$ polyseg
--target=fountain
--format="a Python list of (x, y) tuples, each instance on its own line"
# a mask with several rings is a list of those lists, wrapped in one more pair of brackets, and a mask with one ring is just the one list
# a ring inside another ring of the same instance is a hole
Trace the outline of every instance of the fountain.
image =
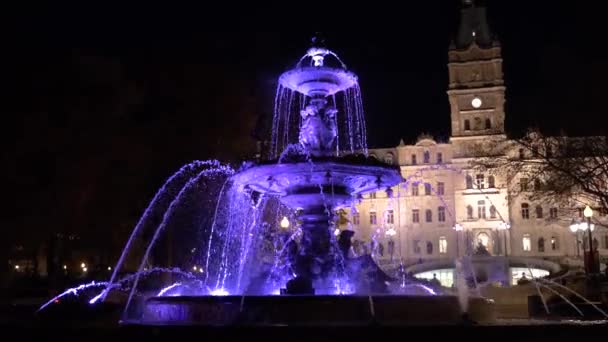
[[(441, 322), (460, 322), (471, 300), (479, 300), (476, 307), (490, 308), (489, 302), (471, 298), (463, 287), (458, 289), (461, 296), (443, 295), (442, 290), (402, 272), (395, 278), (387, 275), (369, 255), (349, 258), (350, 240), (354, 232), (345, 230), (334, 236), (336, 210), (353, 207), (363, 194), (384, 190), (391, 197), (394, 188), (403, 180), (398, 166), (389, 165), (367, 155), (364, 118), (357, 76), (346, 68), (343, 62), (318, 39), (314, 39), (312, 46), (295, 67), (280, 75), (273, 120), (271, 160), (257, 163), (246, 163), (236, 171), (217, 162), (193, 162), (171, 177), (155, 197), (134, 231), (105, 289), (90, 300), (91, 304), (102, 301), (120, 288), (129, 291), (122, 322), (133, 324), (227, 325), (240, 324), (365, 324), (371, 321), (419, 324)], [(149, 241), (135, 273), (118, 280), (118, 274), (134, 247), (134, 240), (148, 235)], [(186, 237), (178, 247), (168, 232), (172, 226), (193, 228), (192, 238)], [(149, 279), (151, 259), (164, 259), (163, 277)], [(167, 257), (173, 252), (157, 253), (164, 245), (183, 254), (180, 258)], [(186, 223), (182, 216), (195, 212), (196, 221)], [(279, 221), (284, 230), (276, 233), (273, 228)], [(206, 202), (203, 198), (215, 198), (217, 203)], [(292, 222), (296, 223), (291, 231), (285, 230)]]

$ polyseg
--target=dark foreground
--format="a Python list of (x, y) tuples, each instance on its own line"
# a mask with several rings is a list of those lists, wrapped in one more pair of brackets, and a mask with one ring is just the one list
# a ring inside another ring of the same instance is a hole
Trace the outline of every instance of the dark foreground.
[(16, 333), (20, 339), (31, 340), (39, 338), (63, 341), (67, 340), (96, 341), (101, 340), (110, 342), (128, 340), (136, 342), (158, 338), (167, 341), (176, 341), (183, 338), (211, 341), (241, 341), (245, 340), (282, 341), (357, 341), (361, 340), (374, 341), (385, 338), (416, 340), (443, 340), (490, 341), (494, 340), (505, 341), (572, 341), (583, 337), (604, 338), (608, 332), (608, 325), (529, 325), (495, 326), (417, 326), (397, 327), (373, 326), (343, 327), (226, 327), (218, 328), (186, 327), (157, 327), (123, 326), (86, 328), (70, 327), (23, 327), (19, 328), (6, 326), (0, 327), (5, 335), (10, 332)]

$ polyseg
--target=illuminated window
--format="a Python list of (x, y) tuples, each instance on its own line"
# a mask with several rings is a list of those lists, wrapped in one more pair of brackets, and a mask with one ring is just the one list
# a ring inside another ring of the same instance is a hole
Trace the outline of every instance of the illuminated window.
[(428, 209), (425, 212), (426, 222), (432, 222), (432, 210)]
[(430, 183), (424, 183), (425, 195), (431, 195), (431, 187)]
[(521, 206), (521, 211), (522, 219), (529, 219), (529, 205), (526, 203), (522, 203)]
[(417, 183), (413, 183), (411, 186), (412, 196), (418, 196), (419, 194), (419, 185)]
[(386, 223), (389, 224), (393, 224), (394, 222), (394, 214), (393, 210), (388, 210), (387, 213)]
[(531, 239), (529, 234), (524, 234), (523, 237), (522, 242), (523, 250), (526, 251), (531, 251)]
[(438, 207), (438, 221), (441, 222), (445, 222), (445, 207)]
[(425, 151), (423, 154), (423, 163), (427, 164), (430, 163), (430, 153), (429, 151)]
[(413, 209), (412, 212), (412, 222), (414, 223), (418, 223), (420, 222), (419, 213), (419, 209)]
[(377, 216), (375, 211), (371, 211), (370, 214), (370, 224), (373, 225), (377, 224)]
[(442, 236), (439, 239), (439, 253), (442, 254), (446, 254), (447, 252), (447, 241), (446, 237)]
[(440, 195), (444, 195), (445, 191), (445, 187), (444, 182), (438, 182), (437, 185), (437, 194)]
[(557, 237), (553, 236), (551, 238), (551, 249), (554, 251), (558, 250), (559, 246), (558, 247), (558, 242)]

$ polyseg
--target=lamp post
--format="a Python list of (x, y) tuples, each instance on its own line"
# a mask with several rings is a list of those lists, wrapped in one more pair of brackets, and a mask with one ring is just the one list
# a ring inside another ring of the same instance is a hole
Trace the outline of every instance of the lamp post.
[(463, 226), (461, 224), (457, 223), (455, 223), (454, 227), (453, 225), (453, 230), (456, 231), (456, 252), (457, 259), (460, 255), (459, 250), (459, 232), (461, 232), (463, 230)]
[(577, 222), (573, 219), (569, 227), (570, 231), (575, 234), (577, 257), (580, 257), (580, 250), (579, 243), (580, 245), (579, 236), (579, 223)]
[(506, 232), (509, 228), (510, 230), (510, 224), (507, 222), (503, 221), (499, 223), (498, 230), (500, 230), (504, 231), (503, 236), (504, 234), (504, 252), (505, 258), (507, 255), (507, 234)]
[(595, 260), (593, 248), (593, 241), (592, 234), (593, 228), (591, 222), (591, 218), (593, 215), (593, 210), (587, 205), (585, 208), (583, 213), (585, 218), (587, 219), (588, 236), (589, 242), (589, 246), (588, 263), (589, 273), (594, 273), (595, 271)]

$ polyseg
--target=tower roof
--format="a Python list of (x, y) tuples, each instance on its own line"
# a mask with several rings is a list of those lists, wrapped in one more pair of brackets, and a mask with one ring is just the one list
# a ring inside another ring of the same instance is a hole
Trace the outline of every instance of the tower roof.
[(455, 47), (458, 49), (465, 49), (474, 43), (481, 47), (490, 47), (495, 43), (487, 21), (486, 10), (485, 6), (478, 1), (474, 0), (463, 0), (461, 9), (459, 29), (455, 41)]

